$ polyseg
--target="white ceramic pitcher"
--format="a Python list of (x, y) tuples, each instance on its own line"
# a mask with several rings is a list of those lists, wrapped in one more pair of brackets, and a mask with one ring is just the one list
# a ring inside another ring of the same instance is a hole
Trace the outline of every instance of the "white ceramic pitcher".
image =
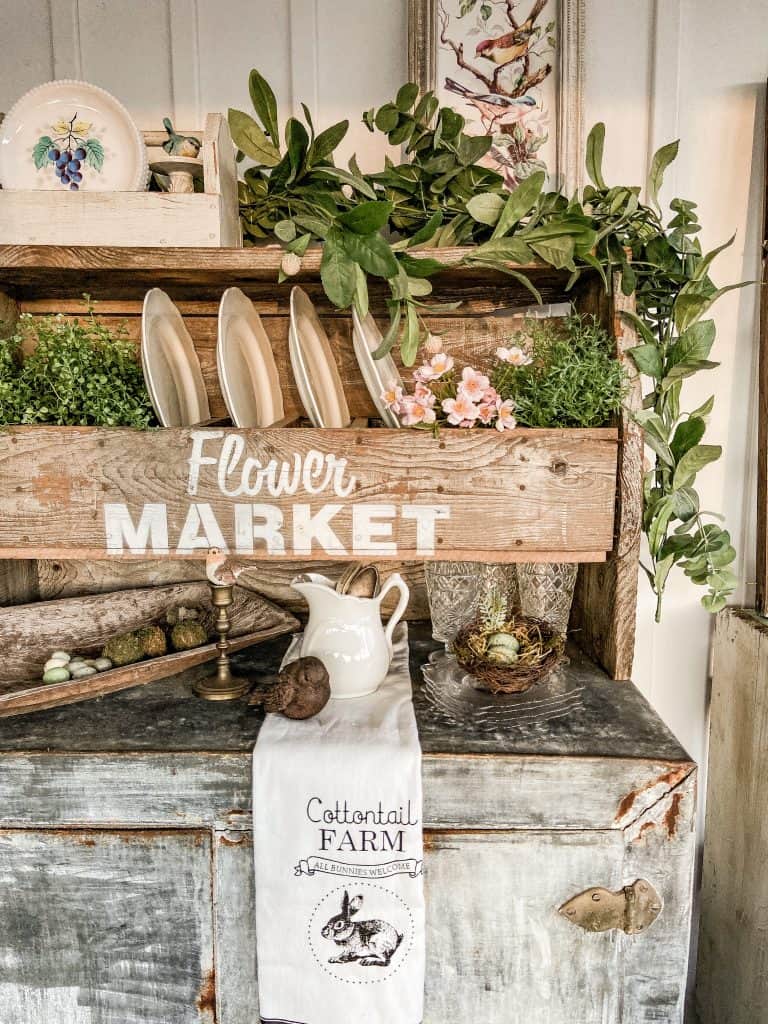
[[(295, 578), (290, 585), (305, 598), (309, 606), (309, 619), (303, 637), (300, 656), (317, 656), (329, 672), (332, 698), (355, 698), (373, 693), (385, 679), (392, 659), (392, 635), (406, 608), (409, 598), (409, 588), (399, 574), (391, 575), (375, 598), (365, 598), (337, 593), (333, 581), (319, 574), (309, 573)], [(393, 588), (397, 588), (401, 595), (396, 608), (385, 628), (381, 618), (381, 604), (386, 594)]]

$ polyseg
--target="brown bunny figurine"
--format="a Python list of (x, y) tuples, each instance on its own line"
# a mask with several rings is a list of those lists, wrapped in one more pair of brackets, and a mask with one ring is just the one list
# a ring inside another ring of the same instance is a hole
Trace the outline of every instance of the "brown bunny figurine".
[(287, 717), (293, 719), (306, 719), (315, 715), (324, 708), (330, 698), (329, 675), (321, 660), (315, 657), (302, 657), (286, 665), (279, 674), (277, 682), (272, 686), (256, 688), (248, 702), (253, 705), (262, 705), (267, 713), (281, 712)]

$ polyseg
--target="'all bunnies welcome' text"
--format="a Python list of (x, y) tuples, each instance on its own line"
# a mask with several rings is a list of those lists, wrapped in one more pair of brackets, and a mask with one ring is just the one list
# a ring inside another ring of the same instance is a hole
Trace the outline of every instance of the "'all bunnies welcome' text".
[[(397, 556), (400, 547), (392, 535), (395, 521), (405, 538), (404, 547), (418, 555), (434, 555), (436, 522), (450, 518), (449, 505), (350, 502), (359, 484), (349, 471), (346, 459), (312, 449), (282, 461), (273, 458), (264, 462), (248, 454), (244, 436), (219, 430), (197, 430), (190, 433), (191, 448), (186, 494), (191, 498), (218, 492), (216, 501), (190, 501), (181, 525), (174, 525), (165, 502), (147, 502), (133, 512), (126, 503), (104, 503), (104, 518), (107, 550), (111, 553), (161, 553), (190, 554), (215, 547), (240, 554), (309, 555), (320, 550), (336, 556), (353, 555)], [(321, 495), (342, 500), (323, 503), (285, 500), (293, 497), (315, 499)]]

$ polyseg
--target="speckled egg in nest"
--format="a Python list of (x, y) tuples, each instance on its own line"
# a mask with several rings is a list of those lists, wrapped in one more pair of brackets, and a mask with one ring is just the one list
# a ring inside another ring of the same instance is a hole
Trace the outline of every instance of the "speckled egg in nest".
[(549, 674), (563, 660), (564, 638), (545, 621), (520, 615), (514, 615), (506, 621), (501, 629), (484, 629), (480, 620), (476, 619), (462, 628), (453, 641), (452, 650), (460, 666), (491, 693), (511, 693), (524, 692)]

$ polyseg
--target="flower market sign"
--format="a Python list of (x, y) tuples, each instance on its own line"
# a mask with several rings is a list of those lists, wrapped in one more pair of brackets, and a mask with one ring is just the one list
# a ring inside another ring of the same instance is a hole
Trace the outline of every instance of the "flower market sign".
[[(396, 555), (399, 549), (393, 537), (393, 522), (399, 516), (415, 524), (415, 552), (420, 555), (434, 555), (436, 521), (450, 518), (450, 507), (444, 504), (403, 504), (362, 502), (351, 506), (352, 535), (342, 540), (336, 531), (347, 498), (353, 495), (359, 482), (349, 469), (348, 460), (331, 452), (324, 454), (313, 447), (286, 460), (271, 459), (267, 462), (246, 453), (246, 440), (241, 434), (210, 431), (192, 431), (186, 494), (192, 499), (174, 547), (176, 554), (187, 555), (214, 547), (250, 555), (260, 548), (268, 555), (310, 555), (317, 550), (334, 555)], [(104, 503), (104, 517), (107, 552), (116, 554), (167, 551), (172, 545), (166, 503), (144, 503), (137, 523), (125, 503)], [(196, 500), (205, 486), (201, 476), (211, 476), (221, 497), (230, 500), (231, 523), (219, 523), (212, 502)], [(290, 506), (290, 522), (282, 506), (273, 499), (295, 499)], [(308, 500), (322, 498), (319, 506)], [(227, 527), (231, 527), (229, 541), (225, 535)]]
[(617, 439), (615, 430), (442, 431), (437, 438), (427, 431), (278, 429), (256, 430), (207, 429), (140, 431), (95, 428), (13, 427), (0, 432), (0, 557), (198, 557), (211, 546), (255, 558), (340, 558), (361, 556), (402, 559), (486, 557), (491, 560), (526, 560), (558, 554), (585, 560), (603, 560), (612, 545)]

